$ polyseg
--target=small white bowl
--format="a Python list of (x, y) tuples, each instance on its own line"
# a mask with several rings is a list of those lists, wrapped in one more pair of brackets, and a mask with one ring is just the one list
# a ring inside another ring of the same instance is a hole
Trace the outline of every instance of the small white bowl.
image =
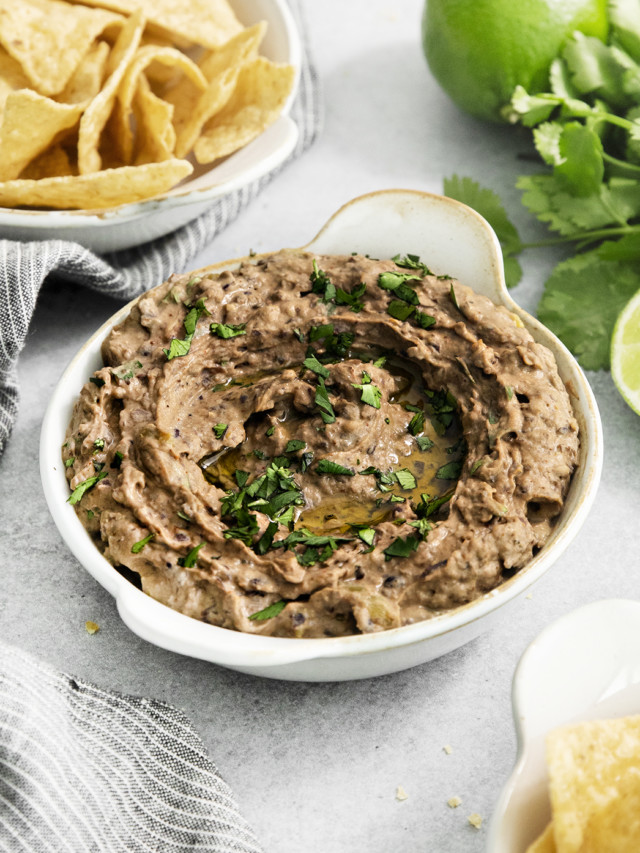
[[(159, 646), (245, 672), (283, 679), (321, 681), (366, 678), (405, 669), (442, 655), (475, 638), (558, 559), (581, 527), (595, 496), (602, 464), (602, 432), (596, 402), (581, 369), (566, 349), (549, 331), (515, 304), (505, 288), (500, 245), (486, 221), (470, 208), (449, 198), (408, 190), (386, 190), (359, 197), (341, 208), (303, 250), (331, 254), (349, 254), (355, 251), (375, 257), (391, 257), (400, 252), (418, 253), (435, 273), (452, 275), (517, 314), (535, 338), (554, 351), (560, 374), (570, 390), (581, 433), (580, 459), (564, 507), (550, 540), (529, 564), (500, 586), (471, 603), (426, 621), (378, 633), (326, 639), (296, 639), (263, 637), (222, 629), (187, 617), (146, 596), (128, 581), (100, 554), (67, 500), (69, 493), (60, 451), (75, 400), (88, 377), (101, 366), (100, 346), (112, 327), (124, 319), (133, 303), (121, 309), (90, 338), (67, 367), (51, 399), (43, 423), (41, 439), (41, 476), (50, 511), (65, 541), (82, 565), (115, 596), (121, 617), (134, 632)], [(238, 259), (206, 268), (217, 271), (238, 266)]]
[(640, 713), (640, 601), (610, 599), (593, 602), (566, 615), (547, 627), (531, 644), (523, 655), (514, 675), (512, 701), (518, 744), (518, 760), (499, 798), (491, 820), (486, 853), (523, 853), (545, 828), (551, 818), (545, 760), (545, 740), (547, 733), (558, 726), (590, 719), (607, 719)]
[(0, 232), (3, 238), (22, 241), (56, 239), (74, 241), (99, 253), (118, 251), (164, 236), (198, 217), (220, 197), (251, 183), (277, 167), (292, 153), (298, 138), (298, 128), (288, 115), (297, 90), (301, 63), (301, 44), (294, 20), (285, 0), (229, 0), (240, 21), (247, 26), (263, 20), (267, 22), (267, 31), (260, 49), (261, 55), (275, 62), (292, 64), (296, 70), (294, 87), (279, 118), (253, 141), (214, 166), (196, 166), (191, 176), (165, 194), (143, 201), (100, 210), (40, 210), (0, 208)]

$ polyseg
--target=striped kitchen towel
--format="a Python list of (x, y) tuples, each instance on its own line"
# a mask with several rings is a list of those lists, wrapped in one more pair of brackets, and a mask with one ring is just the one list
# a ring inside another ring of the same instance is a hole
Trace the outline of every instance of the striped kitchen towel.
[[(167, 279), (170, 273), (186, 271), (192, 258), (249, 204), (279, 169), (250, 185), (221, 198), (206, 213), (169, 236), (135, 248), (101, 257), (77, 244), (58, 240), (31, 242), (0, 241), (0, 456), (4, 450), (17, 413), (19, 397), (16, 368), (18, 356), (24, 344), (41, 284), (50, 274), (125, 301), (129, 300)], [(290, 159), (297, 157), (313, 142), (321, 126), (321, 101), (318, 78), (310, 57), (299, 0), (288, 0), (302, 38), (303, 56), (298, 94), (290, 113), (299, 130), (298, 141)]]
[(261, 853), (262, 849), (237, 806), (231, 791), (208, 757), (202, 743), (186, 716), (174, 707), (160, 701), (115, 693), (57, 671), (15, 648), (0, 643), (0, 850), (12, 853), (183, 853)]

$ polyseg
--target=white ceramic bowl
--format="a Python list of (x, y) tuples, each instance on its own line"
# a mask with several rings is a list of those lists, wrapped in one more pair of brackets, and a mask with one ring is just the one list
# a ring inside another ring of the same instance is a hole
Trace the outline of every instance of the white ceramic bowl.
[(164, 236), (199, 216), (221, 196), (238, 189), (270, 172), (283, 162), (293, 150), (298, 138), (298, 128), (288, 115), (297, 90), (301, 61), (301, 42), (293, 19), (285, 0), (229, 0), (239, 19), (246, 26), (262, 20), (267, 21), (268, 29), (260, 50), (261, 54), (273, 61), (292, 64), (297, 72), (294, 87), (279, 118), (253, 141), (218, 164), (211, 166), (196, 166), (191, 176), (165, 194), (154, 198), (105, 210), (61, 210), (47, 211), (0, 208), (0, 232), (3, 238), (23, 241), (53, 239), (74, 241), (99, 253), (117, 251)]
[[(124, 307), (89, 339), (66, 369), (52, 397), (42, 426), (41, 469), (44, 491), (55, 522), (73, 553), (92, 575), (115, 596), (121, 617), (134, 632), (157, 645), (245, 672), (277, 678), (300, 680), (339, 680), (370, 677), (404, 669), (445, 654), (476, 637), (556, 561), (580, 529), (595, 496), (602, 463), (602, 431), (596, 404), (583, 372), (562, 344), (542, 325), (519, 308), (505, 290), (501, 250), (495, 234), (482, 217), (463, 204), (443, 197), (407, 190), (387, 190), (363, 196), (342, 207), (304, 249), (319, 253), (367, 253), (374, 257), (390, 257), (400, 252), (418, 253), (437, 274), (450, 274), (519, 315), (534, 337), (555, 353), (561, 376), (569, 387), (581, 431), (580, 461), (564, 509), (550, 540), (526, 567), (496, 589), (465, 606), (423, 622), (379, 633), (327, 639), (297, 639), (262, 637), (217, 628), (182, 615), (151, 599), (123, 578), (98, 551), (67, 501), (69, 491), (59, 452), (77, 395), (87, 378), (102, 365), (99, 346), (112, 327), (123, 320), (132, 305)], [(238, 266), (238, 259), (209, 268), (217, 271)]]
[(516, 670), (513, 683), (513, 710), (518, 740), (518, 758), (513, 771), (501, 794), (492, 817), (488, 838), (487, 853), (523, 853), (549, 822), (550, 812), (544, 752), (546, 735), (552, 729), (565, 724), (592, 719), (605, 719), (640, 713), (640, 602), (613, 599), (593, 602), (570, 613), (547, 627), (526, 650)]

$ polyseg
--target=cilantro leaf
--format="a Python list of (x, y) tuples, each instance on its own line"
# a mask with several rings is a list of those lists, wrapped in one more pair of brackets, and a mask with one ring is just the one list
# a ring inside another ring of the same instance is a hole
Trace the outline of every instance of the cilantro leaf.
[(141, 540), (140, 540), (133, 544), (131, 548), (131, 552), (135, 554), (140, 553), (145, 546), (147, 544), (155, 537), (155, 533), (152, 532)]
[(412, 534), (404, 538), (398, 537), (383, 551), (386, 562), (394, 557), (400, 557), (405, 558), (417, 550), (419, 543), (418, 538)]
[(609, 368), (610, 340), (616, 318), (624, 305), (640, 287), (640, 270), (636, 261), (604, 261), (596, 249), (568, 259), (558, 265), (546, 283), (544, 293), (538, 307), (538, 318), (558, 336), (575, 355), (584, 369), (595, 370)]
[(416, 488), (417, 485), (415, 477), (412, 472), (407, 469), (401, 469), (395, 472), (394, 472), (398, 483), (403, 490), (410, 490)]
[(228, 424), (222, 423), (217, 423), (212, 427), (216, 439), (222, 439), (228, 428)]
[[(183, 322), (185, 333), (185, 339), (172, 339), (170, 343), (169, 349), (163, 349), (168, 361), (169, 360), (187, 355), (190, 350), (192, 340), (195, 334), (197, 322), (202, 314), (211, 314), (206, 307), (204, 298), (200, 298), (188, 312)], [(130, 378), (127, 375), (120, 378)]]
[(211, 334), (223, 339), (227, 339), (246, 334), (245, 328), (247, 323), (235, 324), (211, 323), (209, 328)]
[(462, 461), (456, 461), (447, 463), (436, 470), (436, 478), (439, 479), (453, 480), (459, 478), (462, 468)]
[(329, 378), (330, 371), (317, 359), (315, 355), (311, 355), (303, 360), (303, 365), (317, 375), (325, 379)]
[(321, 377), (319, 383), (316, 389), (315, 399), (315, 403), (318, 407), (322, 418), (325, 424), (331, 423), (335, 422), (336, 418), (332, 405), (329, 399), (328, 393), (324, 381)]
[(259, 611), (252, 614), (247, 618), (252, 621), (263, 621), (277, 616), (285, 607), (287, 602), (283, 600), (279, 600), (266, 607)]
[(371, 382), (371, 378), (367, 373), (363, 373), (363, 379), (362, 383), (352, 383), (353, 387), (361, 391), (361, 402), (371, 406), (376, 409), (380, 409), (382, 392), (378, 387)]
[(199, 550), (203, 547), (205, 543), (203, 542), (191, 549), (185, 557), (178, 559), (178, 564), (183, 567), (187, 568), (191, 568), (195, 566), (197, 562)]
[(306, 442), (301, 440), (293, 439), (288, 441), (284, 453), (292, 453), (302, 449), (306, 447)]
[(103, 471), (86, 479), (77, 485), (67, 500), (69, 504), (74, 505), (78, 503), (86, 492), (92, 488), (101, 480), (107, 476), (107, 472)]
[(355, 471), (332, 461), (327, 459), (319, 459), (314, 469), (319, 473), (336, 475), (355, 476)]
[(387, 307), (387, 313), (394, 318), (404, 322), (408, 319), (415, 310), (415, 307), (399, 300), (391, 300)]
[(466, 204), (478, 212), (487, 220), (494, 230), (502, 248), (505, 264), (505, 277), (508, 287), (513, 287), (521, 280), (522, 270), (515, 256), (520, 253), (522, 246), (518, 231), (509, 219), (500, 199), (492, 190), (484, 188), (470, 178), (454, 175), (444, 181), (444, 195)]

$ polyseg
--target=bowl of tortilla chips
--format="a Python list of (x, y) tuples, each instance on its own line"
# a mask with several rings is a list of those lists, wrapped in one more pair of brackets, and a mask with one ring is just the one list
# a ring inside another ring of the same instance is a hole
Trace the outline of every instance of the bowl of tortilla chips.
[(513, 706), (518, 742), (518, 759), (499, 799), (492, 817), (487, 847), (488, 853), (636, 853), (640, 848), (640, 601), (608, 599), (587, 604), (552, 623), (533, 641), (523, 655), (514, 675)]
[(195, 218), (221, 196), (242, 187), (277, 167), (294, 150), (298, 130), (288, 115), (299, 77), (301, 46), (293, 18), (284, 0), (33, 0), (0, 0), (0, 232), (4, 238), (23, 240), (58, 238), (77, 241), (101, 253), (126, 248), (164, 235)]

